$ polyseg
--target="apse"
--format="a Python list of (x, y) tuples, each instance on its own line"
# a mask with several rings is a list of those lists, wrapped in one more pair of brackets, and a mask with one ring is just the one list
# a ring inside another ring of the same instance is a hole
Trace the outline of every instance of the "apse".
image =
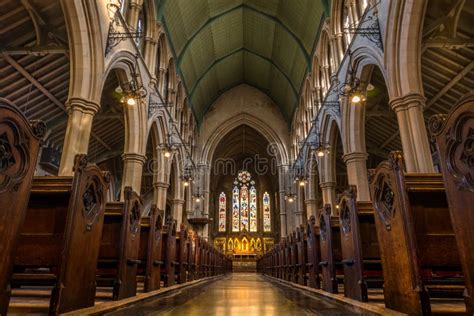
[(214, 237), (214, 244), (228, 255), (252, 255), (261, 254), (272, 247), (275, 242), (279, 238), (280, 226), (277, 209), (278, 178), (277, 173), (276, 157), (272, 153), (272, 148), (266, 138), (260, 133), (249, 125), (244, 124), (232, 130), (222, 138), (213, 155), (211, 171), (209, 213), (213, 221), (209, 231)]

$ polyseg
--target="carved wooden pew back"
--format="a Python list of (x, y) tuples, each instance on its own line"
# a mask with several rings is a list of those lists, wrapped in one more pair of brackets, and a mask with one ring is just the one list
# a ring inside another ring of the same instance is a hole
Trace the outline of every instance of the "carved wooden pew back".
[(321, 288), (320, 268), (320, 264), (319, 266), (321, 256), (320, 247), (319, 229), (316, 225), (316, 220), (315, 216), (311, 216), (307, 224), (306, 232), (308, 240), (307, 245), (308, 265), (308, 286), (315, 288)]
[(164, 264), (163, 264), (161, 272), (164, 282), (164, 286), (171, 286), (175, 284), (176, 243), (176, 221), (171, 217), (167, 217), (166, 221), (162, 236), (162, 256)]
[(137, 270), (140, 263), (139, 257), (140, 243), (140, 227), (141, 217), (143, 213), (143, 204), (138, 194), (129, 187), (125, 187), (124, 192), (124, 202), (110, 202), (106, 204), (105, 218), (100, 247), (99, 261), (97, 266), (98, 270), (98, 284), (113, 286), (112, 299), (118, 300), (130, 297), (136, 295), (137, 285)]
[(338, 282), (336, 276), (336, 262), (340, 262), (342, 254), (341, 254), (339, 225), (338, 220), (334, 220), (331, 216), (331, 205), (326, 205), (320, 212), (319, 218), (320, 238), (320, 242), (321, 260), (319, 264), (321, 269), (322, 279), (322, 289), (331, 293), (338, 293)]
[(1, 207), (0, 218), (0, 314), (5, 315), (7, 311), (10, 297), (10, 287), (9, 282), (19, 234), (25, 217), (34, 173), (40, 144), (40, 139), (44, 136), (45, 126), (43, 122), (35, 122), (29, 123), (22, 113), (15, 106), (6, 99), (0, 98), (0, 203)]
[(196, 233), (192, 230), (188, 231), (188, 281), (192, 281), (196, 279)]
[(464, 297), (468, 314), (474, 314), (474, 235), (473, 231), (474, 223), (474, 93), (470, 93), (461, 99), (451, 110), (447, 116), (438, 115), (431, 118), (429, 124), (431, 132), (436, 141), (440, 159), (444, 183), (446, 189), (452, 223), (461, 257), (466, 286)]
[(296, 265), (297, 273), (297, 283), (301, 285), (306, 285), (307, 278), (307, 264), (308, 260), (307, 249), (307, 239), (306, 235), (304, 231), (304, 226), (296, 227), (296, 231), (295, 238), (296, 236), (297, 259), (297, 267)]
[(340, 199), (339, 208), (340, 231), (341, 237), (342, 259), (344, 274), (344, 296), (361, 301), (368, 301), (367, 286), (363, 272), (363, 258), (361, 237), (356, 197), (356, 190), (355, 186), (350, 186), (350, 188), (344, 191)]
[(430, 314), (430, 302), (426, 285), (430, 283), (443, 282), (442, 278), (432, 278), (433, 274), (451, 272), (451, 277), (460, 271), (460, 261), (452, 226), (441, 174), (405, 174), (402, 156), (400, 152), (391, 152), (389, 160), (381, 163), (371, 175), (370, 188), (375, 211), (375, 219), (384, 274), (384, 296), (386, 307), (415, 315)]
[[(79, 155), (75, 157), (74, 172), (74, 177), (35, 177), (31, 191), (26, 218), (22, 227), (18, 247), (14, 261), (16, 273), (12, 277), (12, 285), (53, 285), (50, 304), (50, 314), (56, 314), (94, 305), (96, 279), (95, 272), (99, 251), (99, 247), (104, 217), (104, 212), (109, 178), (108, 174), (104, 174), (94, 165), (88, 165), (86, 155)], [(38, 268), (49, 269), (47, 273), (28, 273), (28, 271), (39, 272)]]
[(187, 278), (188, 258), (188, 232), (185, 226), (181, 224), (180, 231), (176, 239), (176, 244), (175, 267), (176, 279), (177, 283), (181, 284), (186, 282)]
[(140, 263), (139, 268), (140, 274), (144, 275), (144, 291), (147, 292), (159, 289), (161, 285), (161, 267), (163, 263), (161, 256), (163, 222), (163, 211), (158, 210), (156, 206), (152, 204), (150, 211), (149, 217), (143, 217), (141, 223), (140, 244), (139, 257)]

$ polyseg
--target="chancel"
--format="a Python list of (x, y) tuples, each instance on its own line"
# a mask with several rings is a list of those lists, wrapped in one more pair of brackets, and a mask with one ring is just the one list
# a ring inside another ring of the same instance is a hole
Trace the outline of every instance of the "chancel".
[(0, 10), (0, 315), (307, 315), (474, 315), (474, 0), (2, 0)]

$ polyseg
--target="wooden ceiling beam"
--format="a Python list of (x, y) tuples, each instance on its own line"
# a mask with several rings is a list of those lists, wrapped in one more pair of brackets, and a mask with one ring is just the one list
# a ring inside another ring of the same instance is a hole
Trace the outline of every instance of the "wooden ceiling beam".
[(50, 54), (68, 54), (68, 47), (62, 45), (60, 46), (44, 46), (22, 47), (11, 47), (7, 49), (0, 51), (0, 53), (10, 55), (27, 55), (42, 56)]
[(395, 133), (394, 133), (386, 140), (379, 146), (382, 148), (383, 148), (387, 146), (389, 144), (399, 136), (400, 132), (398, 129)]
[(434, 96), (426, 103), (425, 110), (430, 107), (439, 99), (444, 95), (455, 85), (471, 71), (474, 67), (474, 61), (471, 61), (468, 65), (453, 78)]
[[(3, 58), (13, 67), (29, 81), (39, 90), (46, 96), (59, 108), (66, 114), (66, 110), (63, 104), (52, 94), (39, 82), (27, 71), (13, 59), (13, 58), (6, 54), (2, 54)], [(108, 150), (113, 150), (110, 146), (93, 132), (91, 132), (91, 136), (92, 136), (104, 147)]]

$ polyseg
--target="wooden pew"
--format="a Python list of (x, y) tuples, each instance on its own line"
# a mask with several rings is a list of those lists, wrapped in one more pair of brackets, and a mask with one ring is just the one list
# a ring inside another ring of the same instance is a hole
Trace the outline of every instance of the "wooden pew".
[(319, 264), (321, 260), (320, 259), (320, 246), (319, 229), (316, 225), (316, 219), (313, 214), (308, 221), (306, 230), (307, 238), (307, 250), (308, 262), (307, 266), (308, 272), (308, 286), (315, 288), (321, 288), (320, 268)]
[(308, 277), (307, 274), (307, 264), (308, 260), (307, 247), (307, 239), (306, 235), (304, 231), (304, 226), (296, 227), (296, 231), (295, 235), (296, 239), (297, 257), (297, 267), (296, 265), (297, 273), (297, 283), (301, 285), (306, 285)]
[(321, 269), (322, 281), (322, 289), (331, 293), (338, 293), (338, 282), (336, 276), (336, 262), (341, 262), (339, 225), (331, 216), (331, 207), (328, 203), (320, 212), (319, 217), (321, 260), (319, 264)]
[(165, 259), (161, 261), (164, 262), (161, 270), (162, 278), (166, 287), (171, 286), (175, 284), (175, 267), (176, 259), (175, 261), (176, 253), (176, 221), (171, 217), (167, 217), (166, 221), (162, 236), (162, 253), (161, 258)]
[(368, 301), (367, 285), (363, 273), (363, 260), (360, 229), (356, 203), (356, 187), (351, 185), (349, 189), (344, 191), (340, 199), (339, 206), (339, 212), (341, 241), (342, 259), (344, 274), (344, 296), (361, 301)]
[(362, 201), (357, 201), (357, 191), (355, 186), (351, 185), (345, 190), (341, 196), (339, 204), (341, 235), (341, 244), (344, 269), (344, 292), (345, 296), (362, 301), (368, 301), (368, 288), (382, 288), (383, 282), (383, 275), (378, 242), (376, 234), (374, 212), (372, 202)]
[(208, 277), (209, 275), (209, 261), (208, 248), (208, 244), (206, 240), (205, 239), (201, 239), (201, 261), (202, 277)]
[(150, 211), (149, 217), (143, 217), (141, 222), (140, 243), (139, 258), (140, 262), (139, 269), (144, 277), (144, 292), (148, 292), (160, 289), (161, 283), (161, 266), (163, 265), (162, 256), (162, 241), (163, 219), (163, 211), (157, 209), (156, 205), (152, 205)]
[(187, 278), (188, 258), (188, 230), (182, 223), (180, 226), (180, 231), (176, 239), (176, 250), (175, 259), (174, 263), (175, 267), (176, 280), (178, 284), (182, 284), (186, 282)]
[(129, 187), (125, 187), (124, 192), (124, 202), (110, 202), (106, 204), (105, 216), (101, 241), (100, 248), (99, 260), (97, 264), (97, 281), (98, 285), (109, 286), (113, 287), (112, 296), (113, 301), (135, 296), (137, 288), (137, 268), (140, 263), (139, 257), (140, 243), (140, 223), (143, 211), (143, 204), (141, 199), (138, 194)]
[(202, 278), (202, 257), (201, 259), (202, 251), (202, 240), (200, 236), (196, 234), (195, 237), (195, 248), (196, 246), (195, 255), (195, 268), (194, 275), (195, 275), (194, 279), (198, 279)]
[(288, 236), (287, 238), (283, 239), (283, 250), (282, 250), (284, 261), (284, 280), (289, 281), (291, 281), (291, 256), (290, 245), (289, 241), (290, 237)]
[[(388, 161), (381, 162), (376, 170), (369, 173), (371, 193), (375, 211), (375, 219), (384, 274), (384, 296), (386, 307), (413, 315), (429, 315), (431, 311), (429, 292), (433, 294), (441, 292), (453, 292), (463, 280), (454, 277), (461, 269), (459, 255), (453, 231), (443, 183), (440, 174), (412, 174), (404, 173), (403, 158), (401, 152), (391, 152)], [(439, 288), (437, 284), (445, 285)], [(442, 276), (436, 278), (437, 273)], [(449, 274), (443, 278), (442, 274)]]
[(281, 252), (281, 244), (279, 243), (275, 245), (273, 249), (274, 251), (274, 257), (275, 273), (275, 277), (281, 279), (282, 279), (282, 271)]
[(448, 115), (437, 115), (431, 118), (428, 125), (432, 135), (436, 142), (440, 158), (442, 173), (448, 201), (452, 224), (460, 254), (466, 286), (464, 297), (468, 314), (474, 314), (474, 235), (473, 231), (474, 223), (474, 165), (473, 161), (474, 117), (474, 93), (470, 93), (464, 97), (453, 107)]
[(196, 258), (197, 260), (196, 251), (196, 239), (197, 241), (196, 235), (194, 231), (190, 230), (189, 232), (188, 230), (188, 280), (191, 281), (195, 280), (197, 276), (196, 275)]
[(279, 262), (279, 245), (275, 245), (272, 249), (272, 276), (276, 278), (278, 278), (279, 270), (280, 269)]
[(298, 283), (297, 276), (297, 253), (296, 236), (295, 232), (291, 232), (289, 235), (289, 250), (290, 258), (289, 256), (290, 276), (290, 281), (294, 283)]
[(29, 122), (14, 104), (0, 97), (0, 203), (1, 207), (0, 218), (0, 315), (5, 315), (7, 311), (11, 292), (9, 283), (19, 234), (25, 218), (30, 192), (41, 140), (44, 135), (46, 127), (42, 122), (37, 121)]
[(49, 314), (56, 314), (94, 305), (96, 278), (95, 272), (98, 256), (104, 218), (104, 212), (109, 180), (108, 174), (103, 174), (97, 166), (88, 164), (86, 155), (77, 155), (75, 160), (73, 177), (35, 177), (33, 182), (26, 216), (22, 229), (14, 262), (15, 266), (15, 272), (12, 277), (12, 286), (33, 285), (53, 285), (49, 310)]

